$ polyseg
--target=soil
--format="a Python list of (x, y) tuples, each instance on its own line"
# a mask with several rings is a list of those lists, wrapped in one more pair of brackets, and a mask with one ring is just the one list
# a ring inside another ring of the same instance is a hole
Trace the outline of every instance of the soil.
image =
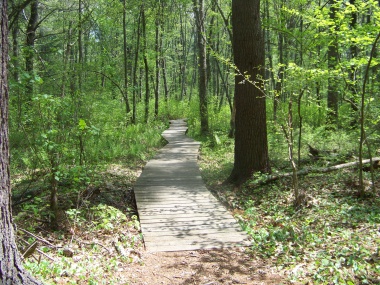
[(161, 284), (172, 285), (188, 284), (205, 285), (238, 284), (286, 284), (285, 278), (277, 273), (275, 269), (262, 260), (252, 260), (252, 257), (245, 253), (243, 249), (234, 248), (219, 250), (208, 250), (173, 252), (164, 252), (154, 253), (144, 252), (142, 258), (143, 264), (134, 263), (130, 265), (122, 272), (120, 272), (120, 278), (126, 278), (130, 284), (141, 285)]

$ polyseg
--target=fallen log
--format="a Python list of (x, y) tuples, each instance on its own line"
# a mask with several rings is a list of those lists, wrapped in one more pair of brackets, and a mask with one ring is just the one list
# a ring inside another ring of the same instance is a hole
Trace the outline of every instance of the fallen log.
[[(297, 175), (300, 176), (307, 175), (313, 173), (326, 173), (341, 169), (347, 168), (359, 165), (359, 161), (353, 161), (355, 162), (350, 162), (322, 168), (306, 168), (299, 171), (297, 171)], [(248, 185), (253, 186), (258, 186), (267, 184), (278, 180), (284, 178), (288, 178), (293, 176), (293, 172), (287, 172), (289, 173), (285, 173), (276, 175), (270, 175), (266, 178), (262, 180), (258, 181), (254, 181)], [(380, 157), (375, 157), (371, 159), (366, 159), (362, 161), (363, 164), (379, 162), (380, 161)]]

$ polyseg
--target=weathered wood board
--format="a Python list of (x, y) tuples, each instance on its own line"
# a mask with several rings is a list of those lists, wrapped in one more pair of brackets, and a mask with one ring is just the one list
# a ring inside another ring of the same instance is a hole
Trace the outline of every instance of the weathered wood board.
[(246, 246), (250, 244), (248, 237), (233, 217), (208, 190), (204, 185), (198, 165), (197, 160), (200, 143), (186, 136), (187, 124), (182, 120), (172, 120), (170, 128), (161, 135), (169, 142), (166, 146), (162, 148), (154, 158), (148, 162), (136, 183), (134, 189), (145, 245), (148, 251), (176, 251), (221, 248), (237, 246)]

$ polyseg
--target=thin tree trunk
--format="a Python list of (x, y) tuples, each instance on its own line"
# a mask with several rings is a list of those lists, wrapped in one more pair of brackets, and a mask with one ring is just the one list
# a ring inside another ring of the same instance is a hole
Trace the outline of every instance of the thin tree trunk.
[[(357, 117), (359, 109), (358, 105), (355, 101), (355, 95), (357, 94), (356, 77), (356, 70), (357, 66), (355, 65), (351, 65), (351, 69), (349, 71), (349, 83), (348, 87), (350, 92), (350, 97), (348, 101), (349, 101), (353, 115), (353, 120), (351, 123), (352, 126), (357, 125)], [(357, 24), (357, 16), (358, 16), (356, 11), (353, 11), (351, 14), (350, 28), (353, 30), (356, 28)], [(358, 53), (358, 49), (357, 45), (353, 44), (350, 47), (350, 54), (351, 60), (355, 59), (357, 57)], [(356, 0), (350, 0), (350, 4), (354, 6), (356, 5)]]
[[(277, 119), (277, 112), (279, 103), (283, 97), (282, 91), (284, 78), (284, 69), (285, 71), (284, 64), (284, 37), (281, 31), (279, 31), (278, 34), (278, 42), (279, 68), (277, 76), (277, 80), (275, 86), (275, 92), (273, 100), (273, 119), (276, 123)], [(281, 0), (280, 13), (282, 13), (282, 9), (284, 4), (284, 0)]]
[(187, 69), (187, 48), (186, 41), (187, 43), (186, 36), (187, 33), (186, 28), (186, 23), (183, 23), (183, 19), (182, 12), (180, 14), (180, 31), (181, 37), (182, 53), (182, 57), (180, 58), (181, 64), (181, 96), (180, 94), (181, 101), (186, 95), (186, 85), (187, 77), (186, 73)]
[[(337, 82), (337, 78), (335, 74), (335, 70), (337, 65), (338, 59), (338, 53), (337, 38), (336, 40), (337, 35), (333, 33), (333, 37), (328, 46), (328, 67), (329, 71), (328, 82), (327, 105), (328, 111), (327, 118), (327, 122), (331, 127), (337, 124), (338, 118), (338, 103)], [(336, 31), (337, 27), (335, 23), (337, 10), (337, 0), (330, 0), (330, 10), (329, 15), (330, 19), (333, 23), (332, 29)]]
[[(78, 22), (79, 20), (78, 27), (78, 63), (79, 67), (78, 76), (78, 83), (79, 93), (81, 93), (82, 89), (83, 79), (83, 73), (82, 75), (84, 59), (83, 42), (83, 37), (82, 18), (82, 12), (83, 6), (82, 8), (83, 3), (81, 2), (84, 0), (79, 0), (78, 11)], [(80, 94), (79, 94), (79, 98), (82, 95)], [(77, 101), (80, 102), (81, 98)]]
[[(360, 185), (359, 194), (360, 196), (364, 196), (365, 192), (363, 176), (363, 146), (366, 140), (367, 140), (365, 130), (365, 105), (366, 85), (368, 80), (368, 76), (372, 60), (375, 53), (377, 44), (380, 38), (380, 32), (376, 38), (372, 46), (369, 60), (365, 72), (363, 85), (362, 90), (360, 108), (360, 130), (359, 153), (359, 181)], [(370, 170), (373, 176), (373, 169)], [(371, 157), (371, 166), (373, 159)], [(372, 186), (375, 187), (375, 185)], [(369, 151), (370, 153), (370, 148)]]
[(287, 124), (286, 126), (282, 125), (282, 128), (288, 144), (288, 155), (292, 168), (292, 185), (295, 197), (294, 204), (297, 208), (301, 206), (304, 202), (305, 196), (299, 187), (297, 170), (297, 166), (294, 158), (293, 149), (294, 142), (293, 133), (293, 119), (292, 102), (292, 98), (289, 99), (288, 112), (288, 117)]
[(69, 70), (68, 66), (69, 64), (70, 57), (72, 46), (71, 47), (72, 33), (72, 20), (70, 20), (69, 23), (69, 27), (67, 33), (67, 40), (65, 52), (63, 56), (63, 70), (61, 88), (61, 97), (63, 97), (65, 96), (66, 86), (67, 74)]
[[(38, 24), (38, 0), (33, 0), (30, 5), (30, 15), (27, 27), (26, 34), (26, 45), (25, 66), (25, 70), (33, 79), (34, 75), (34, 50), (36, 35), (36, 31)], [(26, 99), (28, 103), (31, 99), (34, 91), (33, 80), (29, 80), (26, 85)]]
[(160, 86), (160, 82), (161, 58), (160, 57), (162, 53), (162, 40), (161, 27), (163, 18), (162, 14), (161, 5), (158, 5), (158, 10), (155, 29), (155, 50), (156, 56), (155, 65), (156, 63), (155, 70), (155, 118), (157, 118), (159, 113), (159, 100)]
[(207, 58), (205, 36), (205, 29), (204, 14), (205, 16), (204, 7), (204, 0), (193, 0), (195, 17), (197, 30), (197, 38), (198, 52), (199, 60), (198, 58), (199, 82), (199, 92), (200, 110), (201, 132), (202, 135), (206, 135), (209, 131), (208, 120), (208, 110), (207, 87)]
[(167, 70), (166, 59), (164, 58), (162, 58), (162, 70), (163, 70), (162, 74), (163, 78), (164, 90), (165, 102), (168, 102), (169, 96), (169, 92), (167, 80)]
[(132, 123), (135, 124), (137, 123), (136, 119), (137, 113), (136, 115), (137, 109), (137, 91), (138, 87), (137, 80), (138, 60), (139, 55), (140, 43), (140, 29), (141, 13), (141, 9), (140, 11), (137, 23), (137, 37), (135, 51), (134, 59), (133, 78), (133, 92), (132, 105), (133, 103), (132, 109), (133, 107), (132, 114)]
[(128, 124), (130, 111), (131, 111), (129, 102), (128, 93), (128, 56), (127, 41), (126, 20), (126, 0), (123, 0), (123, 45), (124, 65), (124, 90), (123, 95), (124, 93), (124, 99), (123, 97), (126, 107), (126, 124)]
[(149, 119), (149, 104), (150, 98), (149, 77), (149, 69), (147, 55), (147, 45), (146, 26), (145, 9), (143, 5), (141, 7), (142, 11), (141, 12), (142, 27), (143, 41), (143, 57), (145, 72), (145, 117), (144, 121), (147, 123)]
[[(12, 37), (13, 43), (12, 47), (13, 63), (13, 78), (16, 83), (20, 83), (20, 77), (19, 70), (20, 66), (19, 57), (20, 56), (19, 51), (19, 41), (18, 43), (19, 31), (20, 31), (18, 19), (16, 19), (13, 26), (12, 31)], [(15, 89), (17, 96), (17, 124), (20, 126), (22, 123), (22, 109), (23, 105), (22, 94), (19, 85), (17, 84), (15, 88), (16, 90)]]

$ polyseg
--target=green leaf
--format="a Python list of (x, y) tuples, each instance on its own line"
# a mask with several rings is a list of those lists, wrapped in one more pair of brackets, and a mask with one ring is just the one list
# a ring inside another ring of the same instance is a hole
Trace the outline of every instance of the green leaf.
[(83, 119), (79, 119), (78, 126), (80, 130), (84, 130), (88, 128), (87, 124), (86, 123)]

